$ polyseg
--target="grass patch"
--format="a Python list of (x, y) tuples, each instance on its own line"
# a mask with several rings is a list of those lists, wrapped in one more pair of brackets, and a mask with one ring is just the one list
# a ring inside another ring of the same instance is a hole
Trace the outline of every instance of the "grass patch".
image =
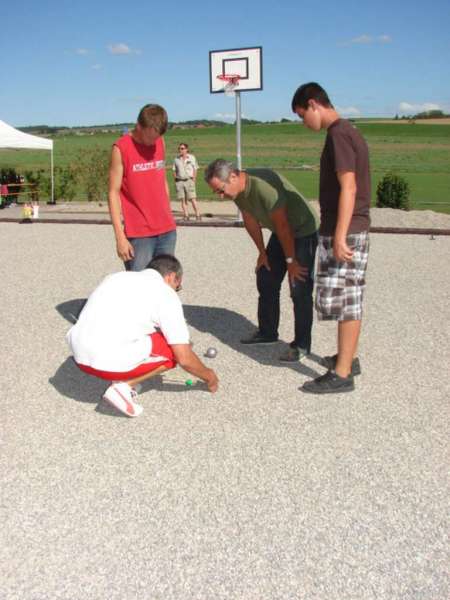
[[(411, 124), (366, 122), (355, 124), (365, 137), (369, 145), (372, 176), (372, 195), (374, 203), (377, 183), (389, 170), (394, 170), (407, 179), (411, 189), (411, 204), (413, 209), (428, 209), (450, 213), (450, 125)], [(268, 167), (279, 170), (309, 198), (318, 198), (318, 171), (321, 152), (325, 136), (324, 131), (317, 134), (308, 130), (299, 123), (244, 126), (242, 132), (242, 154), (244, 167)], [(234, 126), (229, 125), (224, 127), (189, 129), (172, 129), (165, 135), (167, 162), (169, 168), (179, 143), (187, 142), (203, 168), (217, 157), (234, 160), (236, 152), (236, 135)], [(62, 166), (76, 162), (80, 153), (95, 149), (110, 149), (117, 135), (108, 133), (98, 133), (94, 135), (74, 136), (56, 136), (54, 152), (55, 166)], [(0, 165), (14, 167), (19, 171), (49, 168), (50, 162), (49, 153), (45, 151), (0, 151)], [(199, 176), (198, 187), (199, 197), (203, 199), (212, 198), (209, 189)], [(167, 175), (173, 199), (175, 194), (171, 173)], [(314, 171), (298, 170), (303, 165), (313, 166)], [(85, 198), (81, 190), (78, 199)]]

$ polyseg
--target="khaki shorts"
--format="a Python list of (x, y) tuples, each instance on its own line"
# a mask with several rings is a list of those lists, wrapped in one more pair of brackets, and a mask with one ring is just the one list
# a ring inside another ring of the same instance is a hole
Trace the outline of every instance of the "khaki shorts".
[(176, 192), (177, 200), (183, 200), (185, 199), (190, 200), (196, 198), (196, 193), (195, 182), (191, 179), (184, 181), (175, 181), (176, 188)]
[(361, 320), (363, 297), (366, 283), (365, 276), (368, 261), (369, 241), (368, 231), (347, 235), (347, 244), (353, 251), (353, 256), (350, 262), (340, 262), (335, 259), (333, 253), (333, 237), (319, 236), (318, 257), (318, 265), (316, 277), (316, 308), (319, 320), (336, 320), (340, 321)]

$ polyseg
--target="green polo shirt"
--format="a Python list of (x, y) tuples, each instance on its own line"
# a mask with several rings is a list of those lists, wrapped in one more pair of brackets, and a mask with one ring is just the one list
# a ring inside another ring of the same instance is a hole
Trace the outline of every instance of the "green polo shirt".
[(318, 228), (318, 219), (315, 213), (306, 200), (294, 186), (286, 179), (271, 169), (257, 168), (246, 169), (247, 178), (245, 190), (238, 195), (234, 201), (240, 210), (250, 213), (259, 223), (263, 227), (267, 228), (273, 232), (275, 228), (269, 214), (281, 207), (286, 207), (289, 222), (293, 229), (295, 237), (302, 237), (313, 234)]

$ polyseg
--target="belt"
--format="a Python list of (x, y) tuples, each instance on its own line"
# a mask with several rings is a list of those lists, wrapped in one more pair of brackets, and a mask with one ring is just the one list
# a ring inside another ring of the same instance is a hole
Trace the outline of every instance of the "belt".
[(191, 180), (194, 178), (176, 178), (176, 181), (186, 181)]

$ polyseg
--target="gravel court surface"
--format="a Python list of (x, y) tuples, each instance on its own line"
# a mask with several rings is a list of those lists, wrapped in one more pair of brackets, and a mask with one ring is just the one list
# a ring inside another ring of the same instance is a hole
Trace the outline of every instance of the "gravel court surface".
[[(319, 356), (335, 351), (335, 324), (314, 323), (313, 356), (302, 364), (287, 366), (276, 362), (284, 343), (264, 348), (243, 348), (237, 341), (254, 327), (256, 294), (253, 271), (256, 255), (243, 230), (179, 228), (178, 254), (185, 268), (182, 297), (196, 350), (201, 356), (209, 345), (218, 348), (218, 358), (206, 361), (218, 371), (222, 387), (212, 396), (199, 383), (188, 389), (183, 382), (188, 376), (178, 369), (145, 384), (140, 400), (146, 409), (140, 419), (128, 420), (97, 404), (106, 385), (81, 373), (72, 363), (64, 338), (72, 314), (104, 275), (122, 268), (115, 257), (111, 227), (101, 226), (0, 224), (4, 260), (0, 266), (2, 277), (2, 501), (3, 528), (1, 597), (10, 600), (78, 599), (375, 600), (442, 600), (450, 595), (447, 566), (448, 462), (447, 436), (450, 350), (448, 314), (450, 238), (441, 237), (372, 235), (365, 320), (360, 350), (363, 371), (354, 393), (328, 397), (303, 395), (297, 388), (308, 378), (324, 371), (317, 364)], [(293, 320), (286, 286), (282, 295), (281, 340), (290, 341)]]

